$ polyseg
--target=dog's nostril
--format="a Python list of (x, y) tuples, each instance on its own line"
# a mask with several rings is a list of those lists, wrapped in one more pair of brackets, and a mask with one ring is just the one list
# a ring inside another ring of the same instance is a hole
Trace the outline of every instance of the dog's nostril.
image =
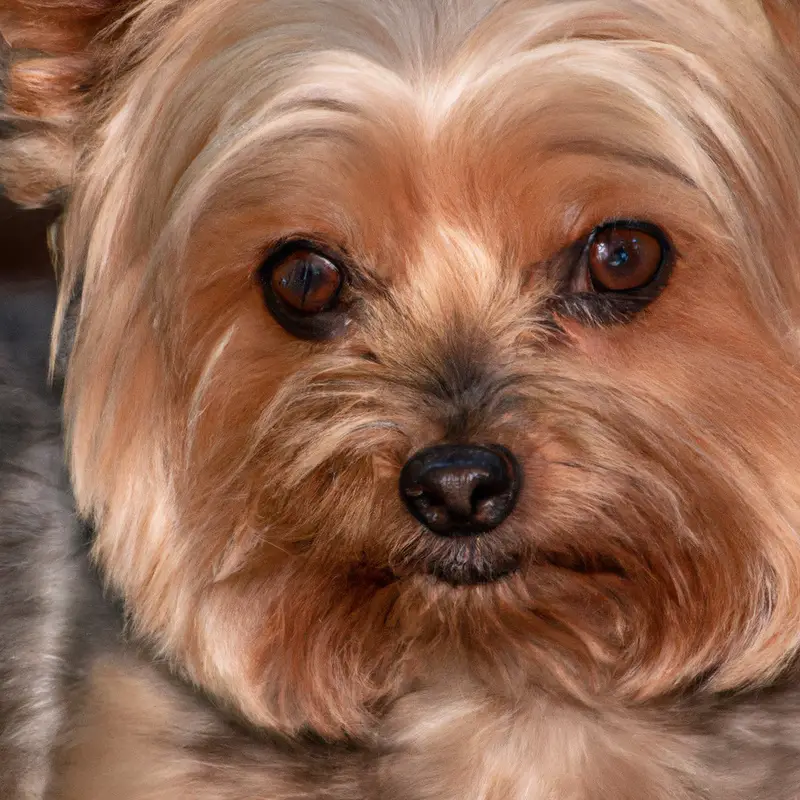
[(478, 502), (504, 492), (507, 488), (507, 481), (492, 476), (489, 466), (482, 464), (460, 466), (438, 465), (424, 472), (419, 479), (420, 486), (412, 488), (412, 495), (422, 489), (418, 496), (425, 496), (431, 504), (445, 507), (453, 516), (469, 519), (477, 510)]
[(498, 526), (512, 511), (517, 499), (520, 480), (519, 469), (511, 453), (499, 446), (439, 445), (419, 451), (405, 464), (400, 477), (401, 495), (410, 512), (433, 532), (449, 536), (471, 535), (486, 532)]

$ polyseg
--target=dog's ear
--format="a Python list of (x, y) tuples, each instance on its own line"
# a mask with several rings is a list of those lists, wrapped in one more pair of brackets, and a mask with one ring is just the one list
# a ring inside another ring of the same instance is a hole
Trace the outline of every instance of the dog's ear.
[(120, 0), (0, 0), (0, 33), (3, 39), (0, 66), (4, 74), (1, 96), (0, 185), (7, 195), (20, 204), (34, 206), (55, 202), (68, 188), (72, 178), (87, 101), (102, 69), (104, 50), (111, 47), (113, 37), (100, 35), (124, 15), (128, 3)]

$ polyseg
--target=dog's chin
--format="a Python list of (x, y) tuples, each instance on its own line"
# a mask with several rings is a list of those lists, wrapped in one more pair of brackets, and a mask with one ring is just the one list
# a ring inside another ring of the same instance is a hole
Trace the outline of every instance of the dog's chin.
[(424, 564), (424, 571), (437, 581), (457, 587), (485, 585), (502, 581), (520, 571), (525, 565), (538, 569), (552, 569), (573, 573), (580, 576), (626, 578), (626, 572), (620, 563), (613, 558), (596, 554), (578, 554), (562, 552), (536, 552), (533, 557), (525, 557), (513, 552), (501, 552), (481, 546), (481, 541), (479, 537), (452, 540), (446, 552), (440, 552)]
[(426, 572), (435, 579), (452, 586), (472, 586), (497, 582), (520, 570), (521, 561), (517, 554), (484, 554), (477, 539), (471, 538), (455, 540), (448, 552), (428, 561), (425, 566)]

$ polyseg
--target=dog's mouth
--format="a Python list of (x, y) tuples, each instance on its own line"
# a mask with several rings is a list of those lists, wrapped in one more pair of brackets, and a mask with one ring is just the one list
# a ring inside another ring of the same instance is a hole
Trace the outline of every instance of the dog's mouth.
[(479, 536), (451, 539), (423, 558), (410, 560), (403, 565), (377, 566), (366, 556), (351, 568), (349, 578), (352, 584), (385, 587), (421, 573), (439, 582), (455, 587), (469, 587), (498, 583), (523, 571), (534, 574), (539, 570), (562, 571), (589, 578), (605, 578), (626, 579), (630, 577), (620, 562), (613, 556), (597, 553), (580, 553), (572, 551), (549, 551), (544, 549), (523, 553), (499, 548), (496, 542), (490, 542)]
[(454, 554), (429, 560), (425, 566), (428, 574), (440, 581), (455, 586), (472, 586), (497, 582), (520, 570), (520, 558), (515, 555), (496, 556), (490, 557), (482, 553), (472, 541), (454, 549)]
[(475, 586), (499, 582), (520, 571), (527, 560), (536, 568), (554, 568), (589, 577), (612, 576), (618, 578), (627, 578), (625, 570), (615, 558), (600, 554), (586, 554), (538, 551), (531, 560), (514, 553), (507, 554), (487, 553), (481, 548), (478, 540), (473, 539), (458, 543), (450, 552), (431, 559), (425, 564), (425, 572), (436, 579), (453, 586)]

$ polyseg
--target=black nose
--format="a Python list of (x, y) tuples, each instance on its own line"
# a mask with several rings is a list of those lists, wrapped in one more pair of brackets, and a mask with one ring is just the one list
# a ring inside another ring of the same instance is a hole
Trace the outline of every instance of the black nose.
[(516, 503), (520, 482), (518, 465), (510, 452), (499, 446), (439, 445), (419, 451), (405, 464), (400, 477), (401, 495), (412, 515), (435, 533), (446, 536), (472, 535), (492, 530), (508, 517)]

